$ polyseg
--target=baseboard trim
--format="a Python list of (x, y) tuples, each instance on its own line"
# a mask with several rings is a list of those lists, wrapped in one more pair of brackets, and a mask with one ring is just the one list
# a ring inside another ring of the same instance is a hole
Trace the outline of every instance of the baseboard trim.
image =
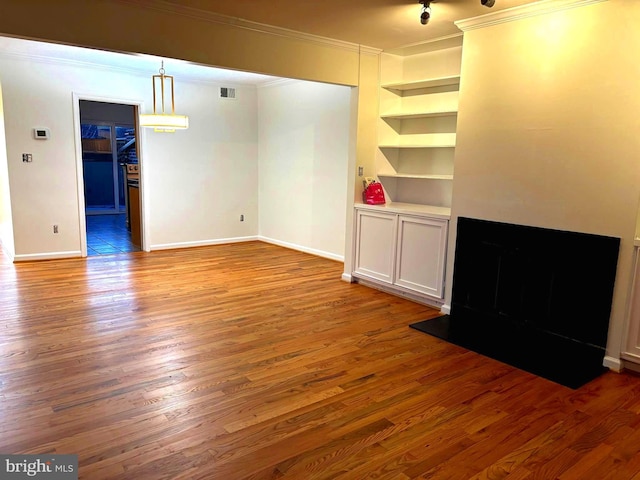
[(624, 359), (623, 362), (623, 368), (631, 371), (635, 373), (639, 373), (640, 375), (640, 366), (639, 364), (635, 362), (630, 360)]
[(446, 314), (448, 314), (447, 315), (451, 313), (451, 306), (447, 304), (443, 304), (441, 307), (441, 313)]
[(263, 236), (258, 236), (258, 240), (268, 243), (287, 248), (310, 254), (317, 256), (344, 263), (344, 256), (335, 254), (328, 252), (299, 245)]
[(354, 281), (352, 275), (345, 273), (343, 273), (341, 277), (342, 280), (348, 283), (353, 283)]
[(619, 373), (623, 370), (624, 367), (621, 359), (609, 356), (605, 356), (603, 360), (603, 365), (613, 371)]
[[(344, 256), (337, 255), (332, 253), (306, 247), (261, 236), (249, 236), (245, 237), (236, 237), (187, 242), (181, 242), (152, 245), (149, 251), (155, 251), (186, 248), (200, 247), (254, 241), (261, 241), (321, 257), (344, 263)], [(11, 256), (5, 249), (2, 249), (13, 262), (21, 262), (41, 260), (51, 260), (83, 257), (81, 251), (55, 252), (36, 254), (28, 254)], [(349, 275), (343, 274), (343, 279), (351, 283), (353, 281)]]
[(41, 260), (53, 260), (73, 258), (81, 258), (82, 256), (81, 251), (69, 251), (65, 252), (55, 252), (36, 254), (19, 254), (14, 256), (13, 261), (14, 262), (40, 261)]
[(239, 243), (259, 240), (258, 236), (249, 236), (245, 237), (235, 237), (219, 239), (215, 239), (187, 242), (181, 242), (162, 244), (158, 244), (150, 246), (150, 251), (166, 250), (173, 249), (188, 248), (210, 246), (232, 243)]
[(433, 308), (441, 308), (443, 302), (416, 294), (390, 286), (384, 285), (374, 281), (357, 276), (353, 278), (353, 282), (360, 284), (364, 286), (378, 290), (398, 297), (407, 299), (420, 304)]

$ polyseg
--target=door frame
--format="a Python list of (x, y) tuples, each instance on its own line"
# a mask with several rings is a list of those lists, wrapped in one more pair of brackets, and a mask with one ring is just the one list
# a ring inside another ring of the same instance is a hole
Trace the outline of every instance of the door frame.
[(144, 185), (144, 135), (139, 123), (139, 111), (143, 111), (145, 105), (141, 100), (101, 96), (72, 92), (73, 106), (75, 150), (76, 160), (78, 216), (78, 220), (80, 235), (81, 256), (84, 258), (88, 256), (87, 245), (86, 220), (84, 186), (84, 176), (82, 154), (80, 107), (81, 100), (130, 105), (135, 107), (134, 118), (136, 133), (136, 141), (138, 150), (141, 221), (142, 243), (142, 251), (150, 252), (147, 227), (148, 212)]

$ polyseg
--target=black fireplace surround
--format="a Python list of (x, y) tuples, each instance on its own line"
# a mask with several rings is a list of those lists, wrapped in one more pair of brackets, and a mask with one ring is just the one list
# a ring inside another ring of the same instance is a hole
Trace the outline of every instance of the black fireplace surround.
[(412, 325), (415, 328), (572, 388), (577, 388), (602, 373), (619, 248), (620, 238), (518, 225), (461, 217), (458, 218), (451, 311), (450, 315)]

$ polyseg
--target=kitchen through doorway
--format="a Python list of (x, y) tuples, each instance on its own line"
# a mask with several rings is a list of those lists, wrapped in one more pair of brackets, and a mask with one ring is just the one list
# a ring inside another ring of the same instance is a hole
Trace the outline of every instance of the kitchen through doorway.
[(136, 125), (137, 106), (86, 100), (80, 100), (80, 119), (85, 207), (85, 213), (88, 256), (107, 255), (140, 251), (142, 244), (140, 219), (139, 172), (139, 156)]

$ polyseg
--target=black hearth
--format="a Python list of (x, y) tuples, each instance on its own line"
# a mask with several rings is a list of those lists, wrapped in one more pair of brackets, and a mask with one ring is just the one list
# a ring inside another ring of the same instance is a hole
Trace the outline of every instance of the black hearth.
[(620, 240), (612, 237), (517, 225), (460, 217), (458, 221), (451, 311), (450, 315), (412, 325), (417, 329), (575, 389), (602, 373)]

